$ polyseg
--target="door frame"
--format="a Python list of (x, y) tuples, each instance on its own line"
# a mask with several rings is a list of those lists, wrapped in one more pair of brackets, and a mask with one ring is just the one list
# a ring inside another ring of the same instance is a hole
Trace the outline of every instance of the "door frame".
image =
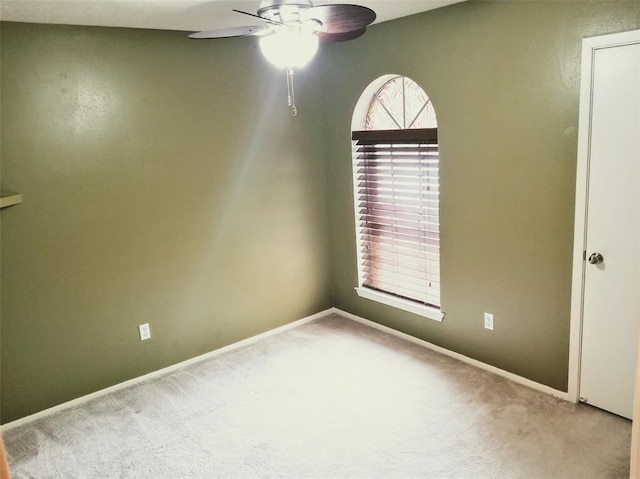
[(589, 175), (590, 153), (590, 144), (592, 121), (593, 76), (593, 64), (596, 51), (601, 49), (640, 43), (640, 30), (635, 30), (624, 32), (594, 37), (584, 38), (582, 44), (582, 53), (579, 120), (575, 208), (572, 287), (570, 325), (570, 334), (568, 378), (568, 400), (575, 403), (579, 402), (582, 334), (583, 300), (586, 258), (586, 252)]

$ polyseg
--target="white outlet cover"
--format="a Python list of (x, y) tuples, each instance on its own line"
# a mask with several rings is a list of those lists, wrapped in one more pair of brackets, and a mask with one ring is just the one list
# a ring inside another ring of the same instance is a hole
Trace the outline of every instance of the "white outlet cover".
[(143, 341), (151, 338), (151, 335), (149, 323), (147, 323), (139, 325), (139, 328), (140, 340)]
[(494, 317), (492, 313), (486, 313), (485, 311), (484, 316), (484, 325), (485, 329), (493, 330), (494, 328), (494, 322), (493, 324)]

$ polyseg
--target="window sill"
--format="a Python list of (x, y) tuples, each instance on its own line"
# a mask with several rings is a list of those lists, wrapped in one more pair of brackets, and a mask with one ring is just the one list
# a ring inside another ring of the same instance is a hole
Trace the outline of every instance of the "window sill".
[(356, 287), (355, 290), (360, 297), (381, 303), (390, 306), (440, 322), (442, 322), (445, 315), (442, 311), (436, 308), (413, 302), (366, 288), (362, 287)]

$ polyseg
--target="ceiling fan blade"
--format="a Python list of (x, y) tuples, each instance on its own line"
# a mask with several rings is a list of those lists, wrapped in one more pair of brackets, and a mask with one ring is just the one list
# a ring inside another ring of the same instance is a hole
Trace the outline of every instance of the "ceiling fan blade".
[(361, 29), (374, 22), (376, 18), (376, 13), (369, 8), (357, 5), (345, 4), (330, 4), (311, 7), (304, 10), (299, 14), (302, 21), (316, 20), (322, 23), (321, 32), (330, 34), (345, 33)]
[(269, 18), (247, 12), (235, 9), (232, 9), (232, 11), (241, 14), (253, 17), (253, 18), (257, 18), (267, 23), (275, 25), (286, 26), (285, 24)]
[(366, 32), (366, 27), (357, 30), (353, 30), (349, 32), (339, 33), (331, 33), (319, 32), (318, 34), (319, 40), (326, 43), (330, 43), (347, 41), (352, 40), (361, 36)]
[(198, 32), (188, 35), (189, 38), (194, 39), (209, 39), (224, 38), (257, 35), (261, 34), (270, 29), (269, 27), (263, 26), (245, 26), (243, 27), (234, 27)]

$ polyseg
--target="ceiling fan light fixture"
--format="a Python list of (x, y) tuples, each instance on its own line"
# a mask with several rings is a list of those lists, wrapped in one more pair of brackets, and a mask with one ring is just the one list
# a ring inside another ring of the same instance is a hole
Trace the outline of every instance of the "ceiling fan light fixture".
[(293, 30), (281, 30), (265, 36), (261, 37), (259, 41), (260, 49), (269, 62), (279, 68), (301, 68), (307, 65), (315, 55), (318, 49), (319, 39), (315, 33)]
[(295, 104), (294, 79), (294, 69), (306, 66), (316, 54), (320, 40), (324, 42), (340, 42), (355, 39), (365, 33), (367, 26), (375, 21), (376, 13), (367, 7), (342, 3), (313, 6), (311, 0), (262, 0), (256, 14), (233, 8), (234, 12), (262, 21), (265, 25), (227, 28), (192, 33), (188, 37), (196, 39), (238, 37), (243, 36), (259, 36), (259, 47), (266, 59), (274, 65), (286, 71), (288, 96), (288, 102), (294, 116), (298, 114)]

